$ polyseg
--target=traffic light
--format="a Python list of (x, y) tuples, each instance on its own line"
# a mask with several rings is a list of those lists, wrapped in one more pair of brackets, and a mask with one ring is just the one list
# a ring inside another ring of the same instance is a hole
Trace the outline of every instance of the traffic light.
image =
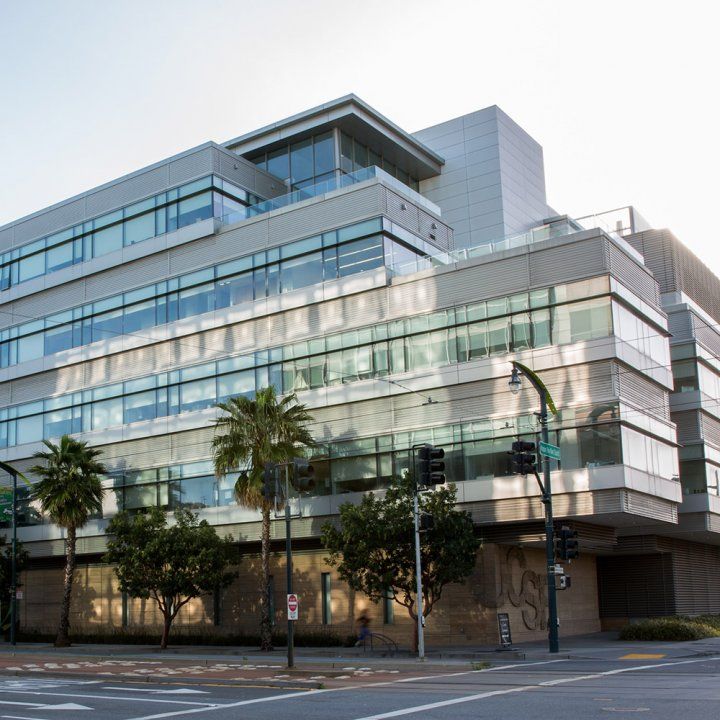
[(535, 453), (536, 447), (535, 443), (519, 440), (512, 443), (512, 451), (507, 454), (511, 454), (512, 466), (512, 472), (524, 475), (537, 473), (537, 461)]
[(419, 532), (426, 532), (430, 530), (434, 529), (434, 518), (432, 514), (428, 513), (421, 513), (419, 516), (419, 521), (418, 528)]
[(556, 538), (556, 554), (559, 559), (569, 561), (577, 558), (579, 555), (578, 533), (567, 526), (562, 526)]
[(559, 578), (559, 589), (567, 589), (571, 587), (571, 577), (567, 575), (561, 575)]
[(293, 461), (293, 470), (291, 484), (298, 492), (306, 492), (312, 489), (315, 485), (315, 468), (309, 461), (303, 458), (295, 458)]
[(275, 487), (275, 474), (276, 466), (272, 463), (268, 462), (264, 464), (263, 475), (263, 492), (262, 490), (263, 497), (266, 503), (272, 502), (275, 495), (276, 488)]
[(417, 485), (421, 487), (428, 487), (440, 484), (444, 484), (446, 479), (444, 474), (445, 466), (443, 459), (445, 455), (444, 449), (429, 444), (425, 444), (418, 448), (418, 480)]

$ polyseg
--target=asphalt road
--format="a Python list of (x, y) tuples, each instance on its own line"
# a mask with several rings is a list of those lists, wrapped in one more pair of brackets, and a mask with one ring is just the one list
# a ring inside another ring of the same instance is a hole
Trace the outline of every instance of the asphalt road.
[(0, 680), (0, 720), (79, 720), (101, 716), (105, 720), (155, 720), (203, 716), (203, 720), (242, 719), (380, 720), (397, 717), (443, 720), (552, 718), (556, 720), (635, 717), (638, 713), (654, 720), (676, 720), (680, 717), (691, 717), (695, 720), (716, 720), (720, 715), (720, 656), (695, 658), (599, 660), (560, 660), (510, 663), (483, 670), (436, 674), (421, 674), (396, 680), (334, 686), (319, 690), (292, 690), (245, 685), (194, 685), (58, 679), (32, 676)]

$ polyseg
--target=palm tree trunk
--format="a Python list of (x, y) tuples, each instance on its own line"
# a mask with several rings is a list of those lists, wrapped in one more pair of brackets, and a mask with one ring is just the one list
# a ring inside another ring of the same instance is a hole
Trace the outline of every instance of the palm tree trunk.
[(272, 627), (270, 615), (270, 512), (269, 506), (264, 505), (262, 511), (261, 555), (262, 575), (261, 618), (260, 631), (261, 651), (270, 651), (273, 649), (272, 640)]
[(66, 564), (64, 578), (63, 597), (61, 607), (60, 620), (58, 632), (55, 643), (55, 647), (67, 647), (70, 645), (69, 634), (69, 618), (73, 578), (76, 560), (76, 531), (74, 527), (68, 527), (65, 544), (66, 552)]

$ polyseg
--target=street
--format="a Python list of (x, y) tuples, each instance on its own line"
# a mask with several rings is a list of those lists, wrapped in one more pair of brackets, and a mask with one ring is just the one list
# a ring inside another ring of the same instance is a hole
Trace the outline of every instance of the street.
[(380, 720), (397, 717), (443, 719), (548, 717), (589, 720), (611, 716), (626, 717), (640, 712), (655, 720), (692, 716), (694, 720), (715, 720), (718, 716), (720, 657), (649, 659), (639, 655), (613, 660), (560, 659), (498, 664), (489, 668), (456, 672), (418, 673), (396, 679), (348, 682), (340, 677), (329, 678), (326, 687), (311, 690), (264, 687), (260, 684), (232, 685), (196, 684), (118, 681), (114, 679), (74, 680), (28, 674), (0, 680), (0, 718), (11, 720), (63, 720), (99, 716), (111, 720), (148, 720), (204, 714), (208, 720), (231, 718), (311, 718), (315, 720)]

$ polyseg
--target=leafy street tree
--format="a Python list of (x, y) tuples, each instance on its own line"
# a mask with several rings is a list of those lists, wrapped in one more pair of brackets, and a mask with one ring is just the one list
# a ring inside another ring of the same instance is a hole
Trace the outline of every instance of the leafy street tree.
[(228, 571), (229, 565), (237, 563), (237, 556), (231, 536), (221, 539), (213, 527), (186, 509), (175, 511), (175, 525), (167, 525), (166, 514), (158, 508), (151, 508), (147, 513), (133, 515), (123, 512), (116, 515), (109, 524), (108, 531), (110, 536), (105, 561), (116, 564), (115, 571), (122, 591), (135, 598), (151, 598), (156, 602), (164, 620), (161, 642), (161, 649), (167, 648), (171, 626), (181, 608), (193, 599), (229, 585), (238, 573)]
[[(416, 596), (416, 572), (413, 515), (413, 480), (407, 476), (394, 482), (382, 498), (370, 493), (365, 495), (359, 505), (345, 503), (340, 508), (339, 527), (329, 522), (323, 526), (322, 542), (330, 552), (327, 562), (338, 569), (340, 576), (353, 589), (364, 593), (376, 604), (390, 591), (396, 603), (405, 607), (413, 620), (417, 621)], [(473, 571), (480, 542), (474, 535), (473, 524), (469, 513), (455, 509), (456, 489), (451, 485), (419, 496), (420, 512), (432, 514), (434, 527), (421, 534), (421, 553), (423, 600), (423, 615), (427, 617), (441, 597), (444, 587), (450, 583), (462, 583)], [(417, 648), (417, 625), (416, 621), (414, 643)]]
[(270, 518), (275, 502), (282, 503), (282, 497), (265, 498), (263, 494), (263, 472), (265, 464), (285, 462), (302, 453), (304, 448), (314, 447), (315, 443), (305, 426), (312, 418), (304, 405), (298, 403), (294, 393), (279, 400), (273, 386), (258, 391), (254, 400), (238, 396), (216, 405), (224, 412), (215, 422), (215, 433), (212, 446), (216, 476), (221, 477), (235, 471), (241, 471), (234, 488), (238, 503), (248, 508), (260, 510), (262, 514), (261, 548), (262, 582), (260, 634), (262, 651), (272, 650), (272, 630), (269, 599), (270, 585)]
[(51, 521), (66, 530), (65, 547), (66, 561), (60, 619), (55, 646), (60, 647), (69, 647), (69, 618), (73, 577), (76, 561), (76, 544), (77, 530), (85, 525), (92, 514), (101, 512), (104, 490), (99, 476), (106, 472), (104, 465), (97, 460), (102, 451), (87, 446), (85, 442), (63, 435), (58, 446), (47, 440), (42, 441), (48, 449), (37, 453), (32, 457), (44, 463), (34, 465), (29, 471), (41, 479), (32, 487), (32, 498), (39, 501), (42, 512), (50, 517)]

